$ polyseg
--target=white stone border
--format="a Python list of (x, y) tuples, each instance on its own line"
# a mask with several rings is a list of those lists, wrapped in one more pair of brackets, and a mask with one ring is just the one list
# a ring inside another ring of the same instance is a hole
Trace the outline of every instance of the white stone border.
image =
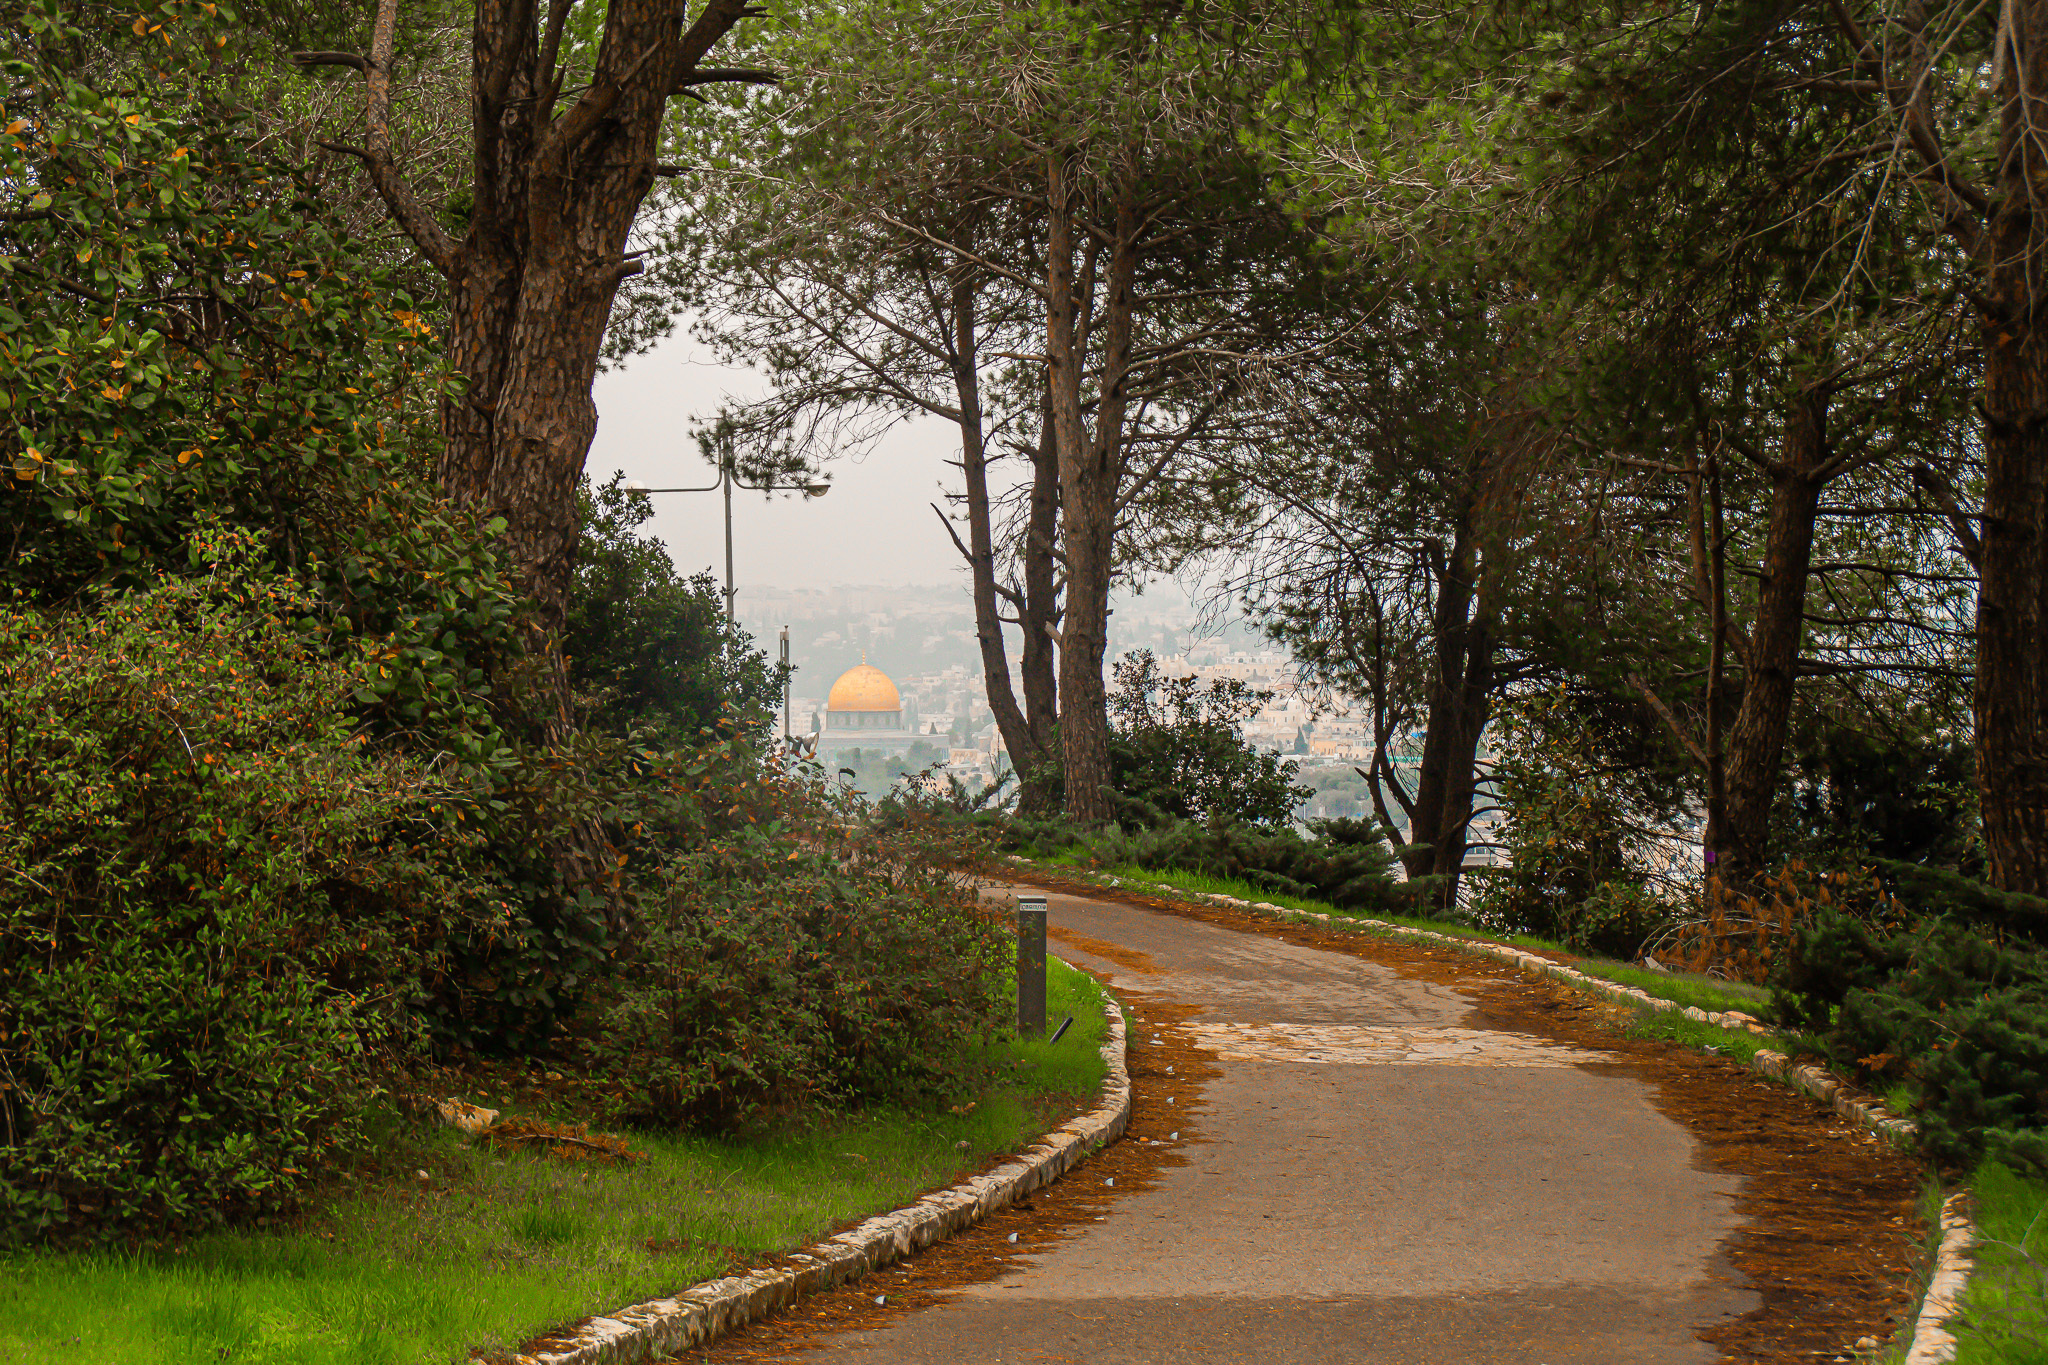
[(1936, 1255), (1935, 1267), (1917, 1315), (1913, 1337), (1904, 1365), (1945, 1365), (1956, 1358), (1958, 1342), (1947, 1326), (1959, 1313), (1971, 1265), (1970, 1251), (1979, 1240), (1969, 1215), (1968, 1195), (1959, 1193), (1945, 1200), (1940, 1217), (1942, 1236)]
[(1110, 1029), (1100, 1050), (1107, 1067), (1100, 1107), (1049, 1133), (1013, 1161), (947, 1189), (924, 1196), (910, 1206), (866, 1220), (853, 1229), (783, 1258), (786, 1265), (706, 1282), (669, 1297), (638, 1304), (581, 1323), (569, 1345), (533, 1355), (514, 1355), (516, 1365), (619, 1365), (651, 1359), (712, 1340), (723, 1333), (788, 1306), (802, 1296), (854, 1279), (951, 1235), (1061, 1177), (1092, 1152), (1120, 1138), (1128, 1124), (1132, 1099), (1125, 1060), (1126, 1030), (1120, 1005), (1112, 996), (1104, 1006)]

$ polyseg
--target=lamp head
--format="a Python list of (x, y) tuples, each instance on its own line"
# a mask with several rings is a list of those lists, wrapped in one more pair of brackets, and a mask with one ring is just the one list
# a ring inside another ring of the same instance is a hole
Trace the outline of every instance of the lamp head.
[(807, 498), (817, 498), (825, 496), (831, 489), (831, 484), (823, 482), (804, 485), (804, 493)]
[(624, 491), (633, 492), (648, 491), (650, 487), (646, 482), (637, 480), (626, 480), (621, 486)]

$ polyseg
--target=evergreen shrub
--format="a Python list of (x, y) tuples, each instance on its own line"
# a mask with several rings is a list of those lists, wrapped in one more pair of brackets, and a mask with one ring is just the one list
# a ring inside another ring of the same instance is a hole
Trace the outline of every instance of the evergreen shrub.
[(1345, 818), (1310, 822), (1311, 838), (1290, 827), (1273, 828), (1217, 819), (1205, 824), (1168, 820), (1128, 829), (1113, 827), (1087, 838), (1082, 846), (1097, 865), (1154, 868), (1245, 880), (1277, 893), (1321, 900), (1343, 910), (1402, 912), (1409, 906), (1408, 889), (1391, 875), (1395, 859), (1379, 826), (1373, 821)]
[(2048, 951), (2029, 939), (1935, 904), (1936, 913), (1908, 918), (1906, 905), (1887, 892), (1860, 904), (1821, 907), (1780, 956), (1772, 1009), (1779, 1021), (1816, 1038), (1832, 1060), (1884, 1089), (1903, 1082), (1915, 1097), (1923, 1145), (1938, 1160), (1961, 1166), (1988, 1157), (2048, 1175)]

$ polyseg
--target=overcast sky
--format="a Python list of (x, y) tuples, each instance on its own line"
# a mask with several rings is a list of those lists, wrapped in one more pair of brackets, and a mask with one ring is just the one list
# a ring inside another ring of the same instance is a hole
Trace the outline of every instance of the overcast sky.
[[(822, 498), (735, 492), (734, 536), (737, 583), (782, 586), (962, 584), (958, 556), (928, 504), (939, 500), (946, 459), (957, 450), (957, 431), (949, 424), (933, 420), (897, 428), (861, 461), (831, 461), (832, 493)], [(715, 482), (715, 471), (699, 456), (691, 432), (693, 420), (711, 418), (727, 395), (756, 396), (764, 386), (756, 374), (724, 367), (689, 337), (678, 335), (622, 368), (599, 376), (594, 387), (600, 422), (586, 469), (600, 483), (617, 470), (654, 487), (699, 486)], [(647, 527), (664, 541), (684, 573), (710, 568), (723, 577), (722, 501), (716, 492), (656, 495), (656, 519)]]

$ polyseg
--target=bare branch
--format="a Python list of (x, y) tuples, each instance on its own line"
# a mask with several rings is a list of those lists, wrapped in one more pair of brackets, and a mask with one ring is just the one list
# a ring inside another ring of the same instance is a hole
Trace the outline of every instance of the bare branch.
[[(324, 148), (359, 158), (373, 185), (399, 225), (430, 264), (445, 276), (453, 273), (456, 244), (418, 200), (395, 167), (391, 153), (390, 117), (391, 95), (390, 66), (395, 40), (397, 0), (379, 0), (369, 59), (357, 66), (365, 75), (365, 146), (321, 142)], [(346, 57), (350, 54), (306, 53), (294, 57)], [(355, 65), (348, 61), (300, 63), (304, 65), (332, 64)]]
[(336, 51), (299, 51), (289, 54), (293, 63), (303, 69), (325, 66), (344, 66), (366, 74), (371, 62), (358, 54)]
[(1670, 733), (1704, 769), (1711, 767), (1706, 753), (1671, 709), (1647, 684), (1638, 674), (1632, 672), (1627, 675), (1627, 681), (1643, 698), (1653, 711), (1664, 723)]

